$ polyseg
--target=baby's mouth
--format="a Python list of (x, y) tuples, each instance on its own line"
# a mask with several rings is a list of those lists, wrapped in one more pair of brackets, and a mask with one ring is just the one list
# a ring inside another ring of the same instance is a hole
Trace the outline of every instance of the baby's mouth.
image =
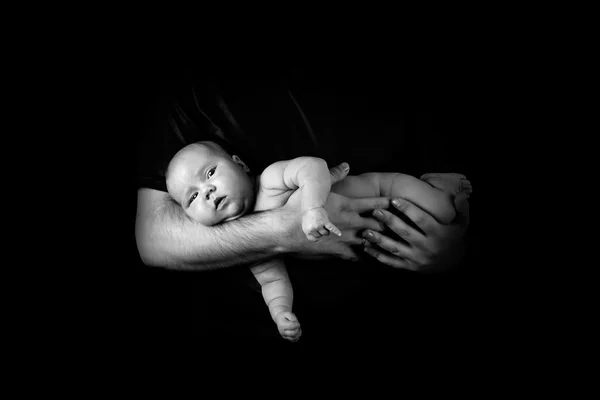
[(214, 203), (217, 210), (219, 210), (222, 205), (224, 204), (224, 199), (225, 201), (226, 196), (221, 196), (223, 197), (218, 197), (216, 198)]

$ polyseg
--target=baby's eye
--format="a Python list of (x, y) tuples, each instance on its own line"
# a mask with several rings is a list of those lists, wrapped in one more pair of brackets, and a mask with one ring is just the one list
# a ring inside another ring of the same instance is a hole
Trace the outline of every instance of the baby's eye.
[(195, 192), (190, 198), (189, 202), (190, 204), (195, 200), (198, 195), (198, 192)]
[(216, 167), (212, 168), (207, 172), (207, 177), (210, 178), (214, 173), (216, 169)]

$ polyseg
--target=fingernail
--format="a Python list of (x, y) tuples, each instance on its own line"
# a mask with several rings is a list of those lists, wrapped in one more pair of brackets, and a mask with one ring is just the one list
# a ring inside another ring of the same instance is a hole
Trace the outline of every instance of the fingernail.
[(349, 165), (348, 163), (344, 163), (342, 164), (342, 168), (344, 171), (348, 171), (349, 169)]
[(371, 238), (373, 238), (373, 233), (370, 231), (366, 231), (365, 236)]
[(383, 216), (383, 213), (379, 210), (378, 210), (374, 211), (374, 213), (375, 217), (380, 218), (384, 217)]
[(399, 200), (395, 199), (394, 200), (393, 198), (392, 203), (394, 206), (399, 206), (400, 204)]
[(375, 256), (376, 254), (374, 250), (368, 247), (365, 247), (363, 248), (366, 253), (372, 256)]

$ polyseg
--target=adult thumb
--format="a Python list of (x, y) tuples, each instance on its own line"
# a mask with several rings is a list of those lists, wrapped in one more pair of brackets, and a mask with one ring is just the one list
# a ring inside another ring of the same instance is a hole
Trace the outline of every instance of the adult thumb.
[(330, 168), (331, 183), (333, 186), (333, 184), (342, 180), (347, 176), (350, 167), (348, 163), (344, 162), (334, 167)]

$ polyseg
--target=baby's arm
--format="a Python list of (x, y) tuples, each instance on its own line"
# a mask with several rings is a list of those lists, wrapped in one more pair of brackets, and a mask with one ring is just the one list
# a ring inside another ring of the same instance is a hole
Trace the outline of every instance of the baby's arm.
[(251, 268), (252, 272), (262, 288), (263, 297), (269, 309), (272, 319), (277, 325), (280, 335), (285, 339), (295, 342), (301, 337), (301, 331), (300, 324), (292, 311), (293, 299), (293, 289), (290, 281), (282, 258), (275, 258), (261, 263)]
[(309, 240), (315, 241), (324, 236), (329, 235), (330, 231), (341, 237), (339, 229), (329, 221), (324, 205), (331, 189), (331, 177), (326, 162), (320, 158), (310, 157), (300, 157), (293, 159), (274, 163), (264, 170), (261, 176), (261, 189), (266, 191), (301, 190), (301, 209), (303, 217), (302, 227)]

